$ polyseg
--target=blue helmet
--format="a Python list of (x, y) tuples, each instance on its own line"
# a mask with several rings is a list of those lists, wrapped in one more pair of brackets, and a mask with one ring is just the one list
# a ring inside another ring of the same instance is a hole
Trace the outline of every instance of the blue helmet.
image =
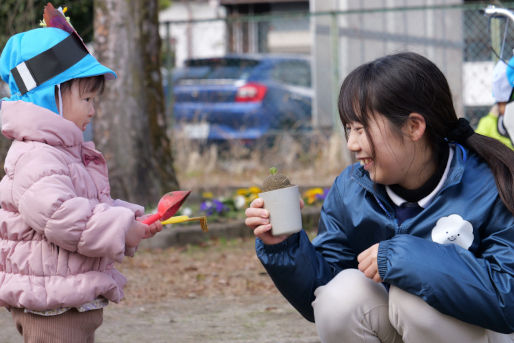
[(48, 27), (32, 30), (14, 35), (7, 42), (0, 57), (0, 76), (8, 85), (12, 96), (1, 100), (12, 101), (20, 100), (33, 103), (59, 114), (55, 99), (55, 86), (73, 79), (101, 75), (105, 75), (106, 79), (113, 79), (117, 76), (112, 70), (102, 65), (81, 45), (80, 38), (58, 28)]

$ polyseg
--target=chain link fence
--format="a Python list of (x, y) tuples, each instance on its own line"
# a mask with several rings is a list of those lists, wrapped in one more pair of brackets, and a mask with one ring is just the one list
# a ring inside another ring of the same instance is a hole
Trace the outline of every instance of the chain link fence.
[[(464, 9), (464, 41), (463, 76), (464, 84), (467, 85), (467, 91), (463, 95), (463, 101), (465, 105), (465, 114), (473, 124), (477, 124), (480, 117), (488, 113), (492, 104), (494, 103), (491, 92), (491, 86), (493, 70), (495, 64), (500, 58), (506, 62), (513, 56), (514, 40), (514, 22), (503, 16), (499, 17), (491, 17), (485, 16), (474, 8), (469, 9)], [(511, 3), (510, 8), (514, 7)]]

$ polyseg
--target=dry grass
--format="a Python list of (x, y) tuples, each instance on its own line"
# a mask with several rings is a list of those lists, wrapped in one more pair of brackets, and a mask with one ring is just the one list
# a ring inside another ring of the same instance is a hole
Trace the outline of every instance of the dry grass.
[(287, 174), (293, 183), (306, 187), (315, 186), (329, 186), (344, 167), (348, 165), (349, 158), (344, 138), (340, 133), (326, 134), (318, 131), (305, 136), (296, 136), (286, 133), (278, 135), (271, 146), (267, 146), (264, 142), (258, 142), (255, 146), (249, 147), (239, 142), (223, 145), (207, 145), (189, 140), (179, 136), (173, 137), (173, 144), (175, 152), (175, 166), (182, 188), (197, 190), (224, 187), (239, 187), (260, 186), (263, 178), (267, 175), (270, 167), (275, 166), (282, 174)]

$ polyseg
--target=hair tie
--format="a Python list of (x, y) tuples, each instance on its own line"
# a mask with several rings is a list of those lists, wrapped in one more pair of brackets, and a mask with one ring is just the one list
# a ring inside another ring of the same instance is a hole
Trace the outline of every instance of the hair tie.
[(457, 122), (450, 129), (448, 133), (447, 137), (449, 141), (453, 141), (461, 143), (465, 143), (468, 138), (475, 133), (473, 129), (470, 125), (468, 120), (464, 118), (459, 118)]

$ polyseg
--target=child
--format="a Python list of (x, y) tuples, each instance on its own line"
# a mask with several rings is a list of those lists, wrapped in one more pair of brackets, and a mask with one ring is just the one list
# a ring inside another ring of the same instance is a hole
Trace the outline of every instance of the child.
[(511, 99), (513, 88), (508, 76), (510, 73), (514, 78), (514, 57), (507, 63), (502, 60), (498, 61), (493, 71), (492, 94), (495, 100), (495, 105), (489, 114), (480, 119), (476, 132), (496, 139), (513, 149), (512, 137), (510, 135), (504, 124), (504, 116), (506, 105)]
[(159, 222), (148, 226), (137, 220), (144, 212), (141, 206), (110, 198), (106, 160), (91, 142), (83, 142), (83, 131), (95, 113), (94, 98), (102, 91), (105, 79), (115, 79), (115, 73), (98, 62), (83, 46), (79, 37), (58, 28), (48, 27), (17, 34), (10, 38), (0, 55), (0, 75), (9, 85), (12, 96), (1, 103), (2, 133), (13, 141), (5, 160), (5, 176), (0, 183), (0, 304), (10, 309), (17, 328), (27, 342), (94, 342), (94, 331), (102, 324), (103, 309), (109, 301), (118, 302), (123, 298), (123, 290), (126, 280), (114, 267), (114, 263), (122, 261), (124, 255), (132, 256), (141, 239), (150, 237), (163, 228)]
[(305, 318), (315, 322), (322, 342), (512, 342), (508, 334), (514, 331), (514, 207), (513, 192), (514, 152), (494, 139), (474, 133), (466, 120), (457, 118), (448, 84), (442, 73), (432, 62), (415, 53), (399, 53), (381, 58), (359, 67), (347, 76), (340, 90), (339, 101), (340, 118), (347, 131), (348, 147), (361, 163), (347, 168), (336, 178), (322, 207), (318, 236), (311, 243), (305, 232), (279, 237), (271, 237), (268, 211), (263, 209), (263, 199), (255, 199), (246, 212), (246, 224), (255, 231), (257, 255), (280, 291)]

